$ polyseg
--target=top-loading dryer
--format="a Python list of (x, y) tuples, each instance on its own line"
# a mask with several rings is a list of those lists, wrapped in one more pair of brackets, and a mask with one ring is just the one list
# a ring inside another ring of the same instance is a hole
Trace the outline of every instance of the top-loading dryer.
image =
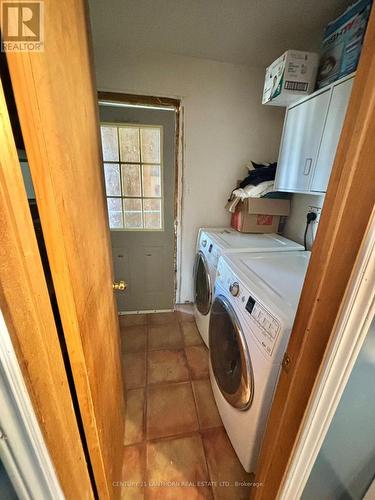
[(201, 228), (198, 235), (194, 271), (194, 313), (197, 326), (204, 342), (208, 346), (208, 338), (209, 318), (214, 290), (214, 286), (218, 261), (219, 257), (224, 254), (246, 252), (268, 252), (291, 251), (304, 251), (303, 246), (279, 235), (274, 233), (268, 234), (248, 234), (242, 233), (230, 228)]

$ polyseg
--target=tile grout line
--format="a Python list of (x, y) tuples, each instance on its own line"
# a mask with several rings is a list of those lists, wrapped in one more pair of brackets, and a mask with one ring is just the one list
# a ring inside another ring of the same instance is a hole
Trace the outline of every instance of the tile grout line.
[[(176, 439), (190, 436), (199, 435), (201, 441), (208, 478), (211, 483), (212, 481), (209, 465), (203, 438), (204, 431), (221, 427), (223, 426), (216, 426), (205, 429), (202, 428), (199, 418), (197, 397), (194, 388), (194, 383), (196, 379), (194, 379), (186, 353), (186, 347), (190, 347), (185, 342), (183, 330), (183, 323), (191, 323), (195, 325), (195, 321), (184, 321), (179, 319), (177, 315), (178, 330), (182, 341), (182, 348), (170, 348), (166, 347), (157, 349), (149, 349), (149, 342), (150, 326), (157, 326), (162, 327), (166, 325), (175, 324), (175, 322), (169, 322), (152, 325), (149, 320), (149, 315), (146, 315), (146, 320), (143, 325), (146, 331), (145, 354), (145, 384), (143, 388), (144, 392), (143, 417), (143, 439), (137, 443), (133, 443), (123, 446), (140, 446), (143, 450), (142, 471), (143, 469), (146, 485), (149, 478), (148, 469), (148, 456), (147, 451), (148, 443), (157, 442)], [(165, 386), (173, 384), (185, 384), (189, 381), (193, 397), (195, 410), (198, 426), (197, 430), (169, 436), (162, 436), (151, 439), (148, 439), (147, 428), (148, 389), (153, 386), (161, 385)], [(188, 370), (188, 379), (184, 381), (173, 381), (161, 383), (149, 384), (149, 374), (148, 357), (149, 353), (157, 350), (182, 351)], [(143, 492), (145, 499), (149, 498), (149, 493), (148, 488), (144, 488)], [(214, 490), (209, 484), (208, 486), (209, 490), (214, 498), (216, 498)], [(209, 380), (209, 377), (199, 377), (197, 380)]]
[[(198, 428), (198, 433), (200, 437), (203, 453), (204, 458), (209, 482), (212, 483), (210, 471), (208, 464), (208, 461), (205, 448), (204, 443), (201, 424), (199, 416), (197, 400), (194, 387), (192, 375), (185, 348), (186, 347), (185, 338), (182, 331), (181, 332), (183, 337), (184, 345), (184, 351), (187, 362), (189, 372), (191, 388), (193, 395), (193, 397), (198, 424), (199, 430)], [(209, 484), (209, 489), (211, 492), (213, 497), (216, 498), (212, 487)], [(180, 327), (180, 331), (183, 330), (182, 325), (179, 321)]]

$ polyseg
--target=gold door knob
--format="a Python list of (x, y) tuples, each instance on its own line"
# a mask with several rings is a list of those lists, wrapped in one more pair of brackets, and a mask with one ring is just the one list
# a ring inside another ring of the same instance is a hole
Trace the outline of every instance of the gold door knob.
[(126, 290), (127, 286), (127, 284), (122, 280), (118, 281), (113, 282), (113, 290), (117, 290), (122, 291)]

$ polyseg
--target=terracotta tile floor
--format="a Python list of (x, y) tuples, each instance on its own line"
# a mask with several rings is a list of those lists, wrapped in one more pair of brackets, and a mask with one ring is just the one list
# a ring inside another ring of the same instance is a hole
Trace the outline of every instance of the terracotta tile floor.
[(213, 396), (209, 379), (208, 364), (208, 352), (197, 330), (191, 310), (168, 313), (130, 315), (120, 316), (124, 376), (126, 385), (126, 415), (123, 468), (121, 482), (123, 499), (174, 499), (197, 499), (234, 500), (249, 499), (250, 487), (236, 486), (235, 482), (252, 482), (252, 476), (244, 471), (237, 458), (224, 429)]

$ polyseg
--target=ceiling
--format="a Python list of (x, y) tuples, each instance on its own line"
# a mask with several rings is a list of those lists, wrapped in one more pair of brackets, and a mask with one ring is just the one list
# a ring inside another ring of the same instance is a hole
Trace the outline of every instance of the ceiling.
[(105, 49), (134, 50), (153, 50), (220, 61), (265, 67), (269, 64), (285, 50), (294, 49), (317, 50), (325, 24), (343, 11), (349, 2), (345, 0), (89, 0), (93, 33), (94, 45)]

